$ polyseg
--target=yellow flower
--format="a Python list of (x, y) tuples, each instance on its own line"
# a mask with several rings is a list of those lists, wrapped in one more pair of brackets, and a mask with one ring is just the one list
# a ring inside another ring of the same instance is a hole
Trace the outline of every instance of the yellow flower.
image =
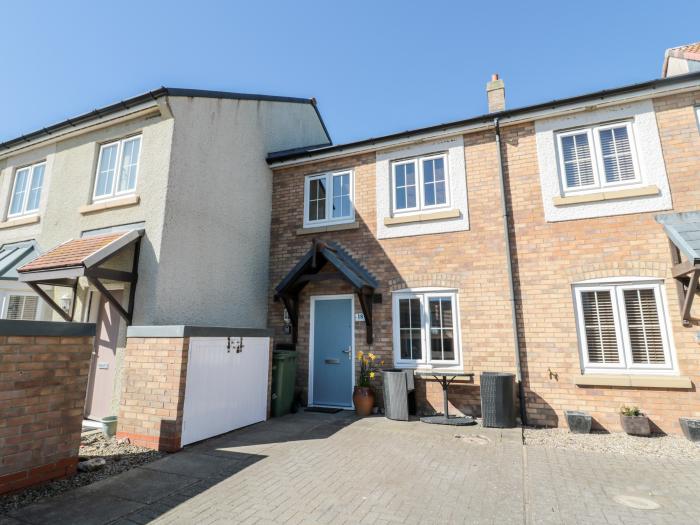
[(368, 354), (368, 358), (373, 361), (374, 360), (376, 359), (376, 356), (372, 353), (371, 352)]
[(357, 355), (357, 359), (359, 360), (363, 360), (362, 359), (364, 355), (362, 351), (359, 351)]
[(380, 363), (381, 366), (383, 366), (385, 362), (383, 359)]
[(372, 379), (375, 377), (375, 372), (370, 372), (369, 376), (371, 380)]

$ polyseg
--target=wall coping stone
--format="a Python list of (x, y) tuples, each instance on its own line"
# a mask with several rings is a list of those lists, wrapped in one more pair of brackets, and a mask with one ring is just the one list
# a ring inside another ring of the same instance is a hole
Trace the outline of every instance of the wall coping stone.
[(88, 336), (93, 337), (96, 333), (96, 325), (92, 323), (44, 321), (8, 320), (0, 320), (0, 336), (38, 336), (45, 337), (49, 336), (66, 337), (77, 337)]
[(152, 338), (202, 337), (271, 337), (273, 334), (273, 330), (269, 328), (222, 327), (214, 326), (172, 325), (145, 325), (143, 326), (129, 326), (127, 329), (127, 337)]

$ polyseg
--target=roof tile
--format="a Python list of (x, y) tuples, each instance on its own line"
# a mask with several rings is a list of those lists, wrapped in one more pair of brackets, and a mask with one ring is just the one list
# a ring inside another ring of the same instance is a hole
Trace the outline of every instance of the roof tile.
[(123, 236), (129, 232), (121, 232), (70, 240), (54, 248), (18, 269), (20, 273), (44, 270), (48, 270), (80, 266), (91, 255)]

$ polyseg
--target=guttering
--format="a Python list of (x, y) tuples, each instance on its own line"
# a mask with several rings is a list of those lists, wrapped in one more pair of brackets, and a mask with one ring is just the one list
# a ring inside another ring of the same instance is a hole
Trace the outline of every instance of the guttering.
[(268, 154), (267, 161), (271, 167), (278, 168), (303, 164), (339, 157), (401, 146), (405, 144), (444, 138), (465, 133), (491, 129), (493, 117), (498, 116), (501, 126), (517, 124), (542, 118), (546, 118), (624, 103), (628, 103), (637, 100), (696, 90), (700, 87), (700, 71), (687, 74), (645, 82), (547, 102), (479, 116), (463, 120), (426, 127), (334, 146), (319, 148), (308, 148), (304, 151), (282, 152), (273, 152)]
[(145, 93), (92, 111), (63, 121), (16, 138), (0, 143), (0, 155), (5, 155), (11, 150), (24, 148), (38, 142), (43, 142), (62, 132), (68, 132), (79, 129), (93, 122), (102, 121), (107, 117), (139, 107), (151, 102), (155, 102), (164, 97), (188, 97), (211, 98), (271, 102), (295, 103), (312, 105), (329, 142), (321, 146), (328, 146), (331, 142), (329, 133), (317, 107), (315, 99), (254, 94), (181, 88), (161, 87)]
[(525, 392), (523, 382), (520, 343), (517, 321), (517, 314), (515, 294), (515, 286), (513, 274), (510, 235), (510, 227), (511, 219), (507, 204), (505, 178), (503, 166), (504, 164), (501, 140), (499, 116), (493, 119), (493, 125), (495, 132), (495, 139), (498, 156), (498, 168), (503, 224), (503, 230), (505, 248), (509, 290), (509, 295), (513, 332), (514, 353), (516, 370), (516, 379), (518, 382), (518, 392), (521, 422), (524, 427), (527, 424)]

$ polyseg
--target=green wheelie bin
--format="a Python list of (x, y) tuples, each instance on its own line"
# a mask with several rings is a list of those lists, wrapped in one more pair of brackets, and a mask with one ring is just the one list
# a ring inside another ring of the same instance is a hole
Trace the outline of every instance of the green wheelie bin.
[(297, 351), (281, 350), (275, 349), (273, 352), (272, 373), (271, 412), (271, 417), (277, 417), (290, 413), (294, 399), (296, 370), (297, 364)]

